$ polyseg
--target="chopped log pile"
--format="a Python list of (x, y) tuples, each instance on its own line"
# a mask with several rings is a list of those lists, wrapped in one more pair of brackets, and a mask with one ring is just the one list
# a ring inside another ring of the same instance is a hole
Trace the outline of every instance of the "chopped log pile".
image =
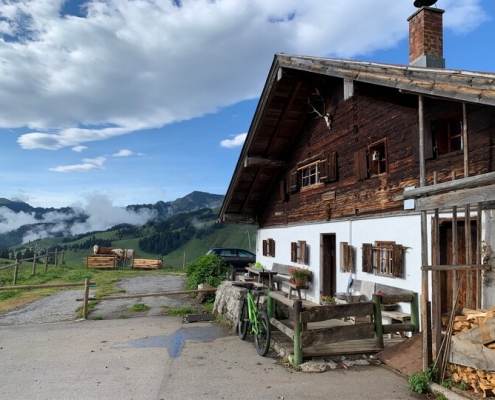
[(487, 310), (478, 310), (464, 309), (461, 314), (455, 317), (453, 323), (452, 352), (450, 357), (452, 362), (448, 368), (453, 383), (458, 384), (462, 382), (472, 387), (475, 393), (482, 394), (484, 398), (495, 395), (495, 306)]

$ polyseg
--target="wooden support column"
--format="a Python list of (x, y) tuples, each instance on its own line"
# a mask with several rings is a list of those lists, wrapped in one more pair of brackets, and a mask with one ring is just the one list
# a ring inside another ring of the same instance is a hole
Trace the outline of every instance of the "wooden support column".
[(383, 332), (382, 315), (381, 311), (382, 301), (382, 296), (378, 294), (372, 294), (372, 300), (374, 307), (374, 312), (375, 334), (375, 343), (376, 347), (380, 348), (384, 348)]
[(293, 338), (294, 346), (294, 365), (300, 365), (303, 359), (302, 355), (301, 340), (302, 325), (300, 321), (300, 316), (302, 308), (302, 300), (294, 300), (294, 304), (293, 308), (294, 314), (293, 320), (294, 334), (294, 340)]
[[(465, 206), (465, 247), (466, 265), (472, 264), (472, 252), (471, 248), (472, 244), (471, 235), (471, 215), (470, 217), (471, 208), (469, 204)], [(473, 307), (473, 271), (466, 271), (467, 275), (466, 305), (467, 308), (472, 309)]]
[(35, 276), (36, 274), (36, 268), (37, 256), (36, 252), (34, 252), (32, 271), (32, 276)]
[[(457, 206), (453, 206), (452, 209), (452, 265), (458, 265), (458, 229)], [(458, 287), (458, 275), (456, 269), (452, 273), (452, 310), (455, 310), (456, 305), (454, 293), (457, 293)], [(455, 180), (456, 176), (454, 171), (452, 174), (452, 180)]]
[(14, 272), (13, 285), (16, 285), (17, 283), (18, 275), (19, 261), (17, 258), (16, 261), (14, 268)]
[[(434, 336), (433, 340), (435, 344), (436, 362), (441, 365), (441, 354), (439, 351), (442, 341), (442, 335), (441, 304), (441, 272), (435, 269), (432, 273), (432, 320), (432, 332)], [(440, 265), (440, 249), (439, 216), (439, 209), (435, 208), (434, 212), (433, 227), (433, 232), (432, 239), (433, 237), (432, 249), (434, 253), (434, 258), (432, 261), (433, 266)], [(434, 173), (434, 185), (438, 185), (438, 176), (436, 170)]]
[[(422, 269), (421, 274), (422, 291), (421, 292), (421, 307), (422, 311), (421, 328), (423, 332), (423, 341), (422, 358), (423, 370), (427, 370), (431, 362), (431, 346), (427, 346), (431, 341), (431, 327), (428, 315), (431, 315), (431, 310), (429, 310), (429, 286), (428, 271)], [(420, 187), (426, 186), (426, 175), (424, 149), (425, 138), (424, 125), (424, 106), (423, 95), (418, 95), (418, 111), (419, 133), (419, 150), (420, 172)], [(428, 244), (427, 221), (427, 210), (421, 210), (421, 261), (422, 265), (428, 265)]]
[[(481, 254), (482, 236), (482, 203), (477, 203), (477, 241), (476, 258), (476, 262), (478, 265), (482, 264)], [(482, 271), (476, 271), (476, 285), (477, 289), (476, 302), (476, 308), (478, 309), (482, 308), (482, 296), (483, 292), (482, 287)]]
[(415, 327), (412, 333), (413, 335), (419, 333), (420, 320), (419, 315), (419, 297), (417, 292), (413, 292), (412, 297), (411, 304), (410, 309), (411, 307), (411, 322), (414, 326)]

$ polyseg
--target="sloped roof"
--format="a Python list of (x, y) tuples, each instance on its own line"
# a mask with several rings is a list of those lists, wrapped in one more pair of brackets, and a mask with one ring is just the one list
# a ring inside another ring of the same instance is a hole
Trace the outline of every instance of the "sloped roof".
[(316, 57), (290, 55), (281, 53), (275, 56), (230, 184), (219, 214), (219, 221), (238, 221), (255, 222), (257, 212), (264, 202), (269, 188), (274, 184), (277, 178), (277, 171), (284, 165), (285, 157), (308, 114), (308, 106), (304, 102), (320, 82), (334, 79), (338, 82), (344, 79), (395, 89), (401, 92), (464, 102), (490, 105), (495, 106), (495, 74), (478, 72), (420, 67)]

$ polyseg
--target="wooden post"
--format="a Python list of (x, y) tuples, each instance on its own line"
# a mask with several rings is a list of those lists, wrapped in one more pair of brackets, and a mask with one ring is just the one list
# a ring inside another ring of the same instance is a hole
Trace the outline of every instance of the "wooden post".
[(45, 273), (48, 269), (48, 261), (49, 253), (47, 249), (45, 252)]
[(88, 315), (88, 309), (89, 289), (89, 278), (86, 278), (85, 281), (84, 291), (83, 310), (83, 319), (87, 319)]
[(62, 251), (62, 256), (61, 265), (64, 265), (64, 261), (65, 251)]
[(20, 260), (16, 259), (16, 263), (14, 267), (14, 274), (13, 285), (16, 285), (17, 283), (18, 273), (19, 261)]
[[(431, 323), (431, 302), (427, 300), (426, 305), (426, 316), (425, 316), (427, 325), (428, 333), (426, 336), (426, 341), (427, 342), (423, 343), (423, 348), (426, 348), (426, 354), (427, 358), (423, 360), (423, 370), (425, 371), (431, 366), (432, 362), (432, 346)], [(425, 334), (423, 337), (424, 338)]]
[(36, 252), (34, 252), (33, 263), (32, 271), (32, 275), (35, 276), (36, 274), (36, 268), (37, 256)]
[[(440, 360), (441, 354), (439, 351), (442, 341), (442, 336), (441, 301), (441, 286), (440, 282), (441, 278), (441, 272), (437, 270), (432, 271), (432, 324), (433, 326), (432, 331), (434, 334), (434, 340), (436, 352), (436, 361), (440, 366), (443, 362)], [(434, 255), (433, 265), (440, 265), (440, 242), (439, 209), (435, 208), (434, 212), (433, 231), (434, 231), (432, 240), (433, 240), (432, 246), (434, 250)], [(434, 184), (438, 184), (438, 176), (436, 170), (434, 173)]]
[(59, 251), (55, 250), (54, 257), (55, 269), (58, 265), (58, 252)]
[(420, 318), (419, 317), (419, 296), (417, 292), (413, 292), (412, 295), (411, 306), (410, 304), (411, 312), (411, 322), (414, 326), (415, 327), (412, 333), (413, 335), (419, 333)]
[(275, 317), (274, 316), (274, 300), (270, 295), (271, 290), (272, 289), (268, 288), (267, 293), (267, 313), (269, 318)]
[[(482, 236), (482, 204), (480, 201), (477, 205), (477, 241), (476, 258), (476, 262), (478, 265), (482, 264), (481, 254)], [(476, 271), (476, 286), (477, 290), (476, 295), (476, 308), (479, 309), (482, 307), (482, 288), (481, 290), (482, 281), (481, 277), (482, 271)]]
[(293, 322), (294, 330), (294, 364), (299, 366), (302, 362), (303, 357), (302, 356), (302, 351), (300, 337), (302, 329), (302, 325), (300, 321), (300, 315), (302, 308), (302, 300), (294, 300), (293, 310), (294, 312)]
[[(465, 247), (466, 265), (469, 265), (473, 263), (472, 259), (471, 238), (471, 218), (470, 213), (471, 209), (468, 203), (465, 207), (465, 227), (464, 225), (465, 233)], [(466, 271), (467, 277), (466, 304), (465, 302), (467, 308), (472, 309), (473, 307), (473, 275), (472, 271)]]
[(383, 332), (382, 315), (381, 310), (382, 300), (382, 296), (378, 294), (372, 294), (372, 300), (374, 307), (375, 334), (375, 343), (376, 347), (380, 348), (384, 348)]

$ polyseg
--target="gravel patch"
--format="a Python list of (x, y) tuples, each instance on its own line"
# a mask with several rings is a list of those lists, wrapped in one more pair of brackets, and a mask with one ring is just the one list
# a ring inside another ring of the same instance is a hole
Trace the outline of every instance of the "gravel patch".
[[(70, 321), (77, 320), (76, 309), (83, 305), (75, 299), (84, 297), (84, 290), (65, 290), (44, 298), (0, 316), (0, 326), (7, 326)], [(155, 316), (164, 314), (164, 307), (176, 308), (189, 306), (194, 308), (198, 306), (197, 302), (189, 295), (174, 295), (155, 297), (141, 297), (133, 299), (126, 299), (106, 301), (102, 301), (97, 304), (88, 319), (98, 318), (103, 319), (125, 318), (143, 316)], [(116, 285), (117, 291), (121, 289), (122, 293), (116, 293), (115, 296), (120, 295), (163, 292), (168, 291), (179, 291), (184, 289), (185, 278), (181, 276), (167, 275), (157, 275), (153, 274), (124, 279)], [(141, 312), (127, 310), (132, 306), (138, 303), (147, 305), (151, 309)], [(90, 290), (90, 296), (94, 296), (94, 290)]]

